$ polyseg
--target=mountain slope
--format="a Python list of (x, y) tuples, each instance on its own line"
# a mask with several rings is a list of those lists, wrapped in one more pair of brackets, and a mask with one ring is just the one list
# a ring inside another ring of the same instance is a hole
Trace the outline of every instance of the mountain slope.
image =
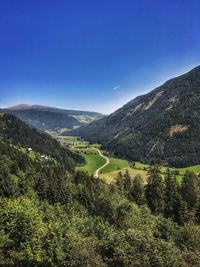
[(95, 120), (103, 117), (103, 115), (99, 113), (86, 111), (67, 110), (63, 109), (56, 108), (37, 105), (31, 105), (22, 104), (7, 108), (4, 111), (9, 114), (13, 114), (19, 118), (32, 126), (44, 131), (64, 129), (72, 129), (80, 126), (84, 124), (89, 123)]
[(36, 129), (30, 127), (23, 122), (12, 115), (8, 114), (0, 113), (0, 140), (7, 143), (11, 143), (13, 145), (20, 146), (26, 148), (31, 148), (36, 152), (50, 156), (55, 159), (62, 163), (63, 166), (69, 171), (73, 171), (76, 164), (79, 163), (83, 163), (84, 159), (79, 155), (74, 153), (67, 149), (63, 147), (54, 139), (48, 135), (37, 131)]
[[(140, 178), (140, 193), (133, 194), (136, 183), (131, 178), (128, 173), (120, 178), (115, 185), (106, 183), (102, 180), (80, 172), (69, 174), (63, 167), (61, 162), (52, 159), (42, 160), (37, 155), (33, 159), (30, 154), (15, 143), (20, 143), (24, 140), (30, 144), (32, 135), (37, 139), (45, 140), (45, 134), (38, 136), (12, 116), (0, 115), (0, 127), (1, 131), (0, 138), (0, 216), (1, 262), (0, 266), (5, 267), (21, 266), (76, 267), (89, 266), (87, 267), (139, 266), (182, 267), (199, 266), (199, 245), (200, 235), (198, 222), (195, 214), (199, 215), (198, 198), (191, 198), (196, 199), (195, 205), (196, 209), (191, 211), (186, 206), (191, 199), (187, 198), (188, 202), (182, 202), (182, 194), (169, 203), (167, 196), (168, 188), (162, 193), (160, 201), (155, 196), (157, 206), (164, 202), (164, 206), (170, 210), (171, 216), (169, 220), (163, 217), (161, 213), (155, 216), (147, 207), (148, 203), (143, 196), (148, 188), (149, 183), (145, 188)], [(158, 169), (152, 168), (154, 177), (160, 177)], [(193, 181), (188, 189), (178, 191), (191, 194), (191, 187)], [(179, 226), (171, 220), (178, 220), (182, 218), (181, 224), (187, 224)], [(177, 203), (174, 211), (171, 203)], [(194, 192), (199, 192), (198, 184)], [(193, 173), (190, 177), (194, 181)], [(140, 203), (141, 207), (135, 203)], [(137, 198), (133, 197), (137, 194)]]
[(143, 162), (154, 160), (158, 162), (167, 162), (170, 166), (181, 167), (200, 163), (200, 142), (199, 138), (200, 134), (200, 65), (198, 67), (183, 75), (168, 81), (159, 87), (147, 94), (136, 98), (112, 114), (98, 121), (94, 122), (89, 125), (73, 131), (69, 134), (79, 135), (93, 142), (99, 142), (119, 156), (124, 157), (135, 161), (139, 160)]

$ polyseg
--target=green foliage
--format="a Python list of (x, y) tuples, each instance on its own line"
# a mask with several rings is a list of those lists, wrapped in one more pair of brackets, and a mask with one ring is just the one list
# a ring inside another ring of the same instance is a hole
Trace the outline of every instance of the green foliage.
[(155, 165), (151, 167), (148, 172), (148, 183), (146, 187), (146, 194), (147, 202), (150, 208), (154, 214), (158, 214), (163, 212), (164, 206), (164, 185), (162, 176), (161, 176), (159, 167), (156, 165)]
[(108, 184), (83, 172), (69, 173), (64, 167), (62, 163), (53, 159), (43, 161), (37, 158), (31, 158), (18, 146), (12, 144), (3, 137), (0, 142), (0, 267), (31, 267), (35, 266), (42, 267), (91, 267), (95, 266), (100, 267), (148, 267), (152, 266), (159, 267), (198, 267), (200, 260), (200, 234), (198, 222), (199, 218), (199, 178), (193, 173), (186, 173), (184, 180), (181, 185), (177, 184), (173, 174), (168, 170), (165, 179), (160, 173), (158, 166), (152, 166), (149, 170), (149, 177), (146, 185), (141, 181), (140, 176), (132, 177), (127, 170), (124, 174), (119, 173), (115, 183)]
[(169, 168), (168, 168), (166, 173), (165, 180), (165, 203), (164, 214), (167, 218), (171, 218), (176, 221), (179, 221), (180, 223), (180, 213), (179, 208), (181, 204), (182, 198), (180, 192), (180, 187), (176, 179), (175, 175), (171, 172)]
[(144, 187), (144, 184), (140, 175), (136, 175), (132, 181), (132, 185), (130, 189), (129, 190), (129, 198), (139, 205), (142, 205), (146, 203)]
[(186, 171), (186, 172), (183, 178), (182, 185), (182, 192), (183, 198), (187, 203), (190, 209), (193, 209), (198, 201), (199, 201), (200, 195), (200, 180), (198, 176), (194, 173), (190, 171)]
[(127, 160), (115, 158), (109, 158), (110, 162), (106, 167), (102, 169), (102, 173), (105, 173), (121, 169), (126, 168), (128, 168), (130, 164), (129, 163)]
[(199, 255), (200, 247), (200, 227), (198, 226), (188, 226), (188, 225), (180, 229), (180, 230), (177, 235), (176, 242), (177, 246), (181, 249), (182, 253), (182, 257), (186, 264), (186, 266), (189, 266), (194, 267), (192, 266), (199, 267), (200, 265)]
[(95, 153), (88, 154), (84, 153), (83, 155), (86, 161), (86, 164), (83, 166), (78, 167), (75, 169), (82, 171), (84, 171), (90, 174), (95, 174), (93, 173), (107, 161), (98, 154), (93, 154)]
[(35, 151), (49, 156), (55, 159), (61, 163), (68, 171), (73, 171), (76, 163), (82, 163), (85, 161), (81, 155), (74, 153), (67, 149), (63, 147), (54, 139), (48, 135), (37, 131), (37, 130), (28, 126), (24, 123), (18, 119), (11, 115), (5, 114), (0, 118), (0, 137), (8, 142), (8, 141), (14, 145), (19, 145), (27, 148), (31, 148)]

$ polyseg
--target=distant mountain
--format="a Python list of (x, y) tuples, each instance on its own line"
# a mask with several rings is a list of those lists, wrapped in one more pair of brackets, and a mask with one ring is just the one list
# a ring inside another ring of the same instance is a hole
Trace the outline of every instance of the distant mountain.
[(84, 159), (80, 155), (73, 152), (61, 146), (60, 143), (49, 135), (42, 133), (31, 127), (27, 125), (23, 122), (14, 116), (9, 114), (7, 114), (0, 112), (0, 142), (4, 142), (13, 146), (18, 146), (26, 148), (30, 148), (34, 151), (42, 154), (50, 156), (58, 161), (69, 171), (73, 171), (77, 163), (79, 164), (84, 162)]
[(62, 129), (69, 130), (91, 122), (98, 119), (102, 118), (104, 115), (94, 112), (86, 111), (68, 110), (51, 107), (44, 106), (38, 105), (33, 105), (22, 104), (4, 109), (4, 112), (15, 115), (16, 116), (27, 123), (43, 131), (58, 131)]
[(183, 75), (170, 80), (147, 94), (137, 97), (112, 114), (106, 117), (92, 123), (87, 126), (72, 131), (70, 134), (79, 135), (93, 142), (99, 142), (105, 147), (119, 156), (127, 158), (134, 161), (148, 162), (154, 160), (158, 162), (167, 163), (171, 166), (182, 167), (200, 163), (200, 65), (189, 72)]

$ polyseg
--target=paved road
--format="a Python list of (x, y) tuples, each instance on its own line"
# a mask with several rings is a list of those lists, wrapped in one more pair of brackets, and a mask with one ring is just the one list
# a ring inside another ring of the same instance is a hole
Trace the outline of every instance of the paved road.
[(105, 159), (106, 159), (106, 163), (104, 164), (99, 168), (95, 171), (94, 176), (96, 178), (100, 177), (99, 176), (99, 173), (102, 169), (108, 165), (110, 161), (109, 162), (109, 158), (108, 158), (102, 154), (100, 150), (96, 148), (92, 148), (95, 149), (99, 154), (99, 155)]

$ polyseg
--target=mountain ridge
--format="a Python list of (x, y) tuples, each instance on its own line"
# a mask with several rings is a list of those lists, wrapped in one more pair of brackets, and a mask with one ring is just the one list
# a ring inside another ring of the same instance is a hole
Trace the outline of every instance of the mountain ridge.
[(176, 167), (183, 167), (200, 163), (200, 143), (198, 139), (200, 132), (200, 66), (197, 67), (186, 73), (175, 78), (170, 79), (163, 84), (146, 94), (139, 96), (132, 100), (116, 111), (106, 117), (71, 132), (72, 135), (78, 135), (92, 142), (99, 142), (107, 149), (119, 156), (127, 158), (134, 161), (148, 162), (153, 160)]
[(91, 111), (67, 109), (54, 107), (44, 105), (32, 104), (34, 105), (25, 104), (21, 103), (23, 104), (19, 104), (12, 106), (4, 108), (6, 110), (40, 110), (46, 111), (57, 112), (63, 113), (70, 114), (70, 113), (80, 115), (84, 114), (91, 115), (89, 114), (105, 115), (98, 112), (92, 111)]
[(86, 124), (101, 118), (105, 115), (95, 112), (87, 111), (73, 110), (69, 110), (52, 107), (45, 106), (39, 105), (34, 105), (20, 104), (15, 106), (14, 106), (3, 109), (4, 112), (10, 114), (17, 116), (17, 117), (30, 125), (39, 129), (43, 131), (62, 131), (62, 129), (68, 130), (79, 127), (84, 124)]

